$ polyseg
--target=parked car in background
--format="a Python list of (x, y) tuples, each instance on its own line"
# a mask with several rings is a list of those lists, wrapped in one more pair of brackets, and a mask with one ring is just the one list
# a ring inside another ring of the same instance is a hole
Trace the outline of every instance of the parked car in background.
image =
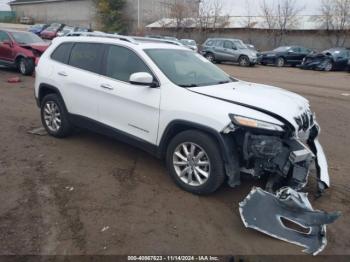
[(196, 52), (198, 52), (198, 49), (196, 41), (191, 39), (181, 39), (180, 42), (184, 45), (191, 49), (192, 50)]
[(206, 40), (202, 47), (201, 54), (205, 57), (210, 61), (215, 63), (226, 62), (233, 62), (237, 63), (241, 66), (251, 66), (257, 64), (257, 52), (247, 47), (241, 40), (237, 39), (216, 38), (212, 38)]
[(34, 24), (36, 25), (32, 25), (28, 30), (28, 31), (37, 35), (40, 35), (41, 32), (46, 29), (49, 25), (47, 24)]
[(57, 36), (58, 32), (62, 30), (65, 25), (63, 24), (58, 23), (54, 23), (52, 24), (40, 33), (41, 38), (51, 40)]
[(91, 30), (87, 28), (83, 27), (64, 26), (62, 30), (59, 32), (57, 34), (58, 37), (65, 36), (69, 34), (71, 35), (75, 32), (90, 32)]
[(339, 71), (343, 70), (347, 70), (348, 66), (348, 62), (350, 58), (350, 49), (344, 48), (332, 48), (319, 53), (311, 54), (305, 57), (300, 68), (305, 69), (309, 69), (326, 71), (339, 70)]
[(348, 68), (347, 69), (350, 74), (350, 59), (349, 57), (348, 64)]
[(48, 48), (49, 44), (45, 42), (39, 37), (31, 32), (27, 32), (11, 30), (0, 30), (0, 65), (9, 67), (16, 68), (24, 75), (30, 75), (34, 72), (35, 66), (38, 62), (38, 60), (42, 53)]
[(271, 51), (263, 52), (262, 51), (259, 55), (259, 63), (263, 65), (271, 64), (280, 67), (282, 67), (286, 65), (296, 66), (301, 64), (304, 58), (308, 55), (314, 51), (311, 49), (300, 46), (281, 46)]

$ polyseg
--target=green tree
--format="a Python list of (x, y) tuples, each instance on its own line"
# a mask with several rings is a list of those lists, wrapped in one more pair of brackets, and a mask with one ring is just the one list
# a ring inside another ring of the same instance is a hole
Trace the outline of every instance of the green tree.
[(107, 32), (122, 32), (125, 30), (126, 26), (126, 18), (124, 14), (124, 8), (126, 1), (127, 0), (95, 0), (97, 9), (97, 13), (99, 17), (102, 26), (102, 30), (106, 31)]

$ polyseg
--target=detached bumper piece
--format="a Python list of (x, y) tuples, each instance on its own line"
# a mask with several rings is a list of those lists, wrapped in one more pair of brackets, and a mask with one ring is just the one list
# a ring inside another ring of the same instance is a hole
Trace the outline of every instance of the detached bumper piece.
[(284, 187), (277, 192), (276, 195), (269, 193), (259, 188), (253, 188), (249, 194), (240, 204), (240, 213), (242, 221), (247, 228), (251, 228), (271, 236), (275, 238), (301, 246), (305, 248), (304, 252), (315, 255), (322, 251), (325, 247), (327, 243), (326, 236), (326, 225), (334, 222), (341, 214), (340, 212), (329, 213), (321, 211), (313, 210), (306, 193), (301, 193), (296, 191), (289, 187)]

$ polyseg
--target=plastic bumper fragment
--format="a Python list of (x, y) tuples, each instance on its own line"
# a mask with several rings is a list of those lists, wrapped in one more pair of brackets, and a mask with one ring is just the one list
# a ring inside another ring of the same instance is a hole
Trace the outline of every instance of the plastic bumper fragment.
[(300, 193), (288, 187), (279, 190), (275, 195), (267, 192), (259, 188), (253, 188), (247, 197), (240, 204), (240, 213), (242, 221), (247, 228), (251, 228), (278, 239), (285, 241), (301, 246), (305, 248), (304, 252), (315, 255), (322, 251), (325, 247), (327, 243), (326, 236), (326, 224), (332, 223), (340, 216), (340, 212), (329, 213), (321, 211), (313, 210), (306, 193)]

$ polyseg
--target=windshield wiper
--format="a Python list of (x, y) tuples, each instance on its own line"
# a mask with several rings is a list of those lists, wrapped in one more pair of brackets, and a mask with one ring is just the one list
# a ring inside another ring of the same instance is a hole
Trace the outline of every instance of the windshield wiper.
[(186, 88), (194, 87), (198, 87), (198, 85), (194, 84), (185, 84), (181, 85), (178, 86)]
[(224, 84), (232, 82), (229, 80), (224, 80), (226, 81), (219, 81), (218, 84)]

